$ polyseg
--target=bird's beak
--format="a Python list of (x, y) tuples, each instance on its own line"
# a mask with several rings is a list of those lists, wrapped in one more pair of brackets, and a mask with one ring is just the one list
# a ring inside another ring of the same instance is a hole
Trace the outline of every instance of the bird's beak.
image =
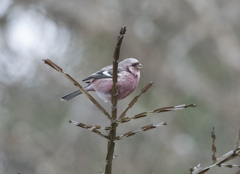
[(143, 65), (139, 63), (138, 68), (139, 69), (140, 69), (144, 66)]

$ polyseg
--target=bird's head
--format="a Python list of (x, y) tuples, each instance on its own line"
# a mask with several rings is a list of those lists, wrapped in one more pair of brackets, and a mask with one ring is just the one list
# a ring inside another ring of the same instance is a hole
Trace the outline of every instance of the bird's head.
[(139, 76), (140, 76), (140, 69), (143, 67), (142, 64), (140, 64), (138, 60), (134, 58), (128, 58), (124, 60), (119, 63), (119, 67), (126, 71), (127, 71), (134, 75)]

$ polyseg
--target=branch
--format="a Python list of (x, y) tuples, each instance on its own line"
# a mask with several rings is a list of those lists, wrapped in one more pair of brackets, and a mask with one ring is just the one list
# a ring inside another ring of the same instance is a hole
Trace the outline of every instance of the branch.
[[(240, 147), (239, 147), (234, 150), (232, 150), (223, 155), (222, 157), (218, 158), (216, 162), (211, 165), (207, 167), (203, 168), (200, 167), (200, 163), (198, 166), (199, 167), (194, 167), (194, 169), (193, 169), (191, 174), (202, 174), (206, 173), (209, 169), (216, 166), (220, 167), (224, 167), (231, 166), (229, 165), (223, 164), (223, 163), (233, 159), (237, 157), (238, 156), (240, 156)], [(236, 166), (239, 167), (237, 164)], [(236, 165), (232, 165), (233, 166), (234, 166)]]
[(166, 107), (161, 108), (145, 112), (141, 113), (129, 118), (130, 117), (126, 117), (117, 121), (119, 123), (123, 123), (128, 122), (133, 119), (137, 119), (140, 118), (145, 117), (149, 114), (164, 112), (179, 110), (180, 110), (190, 107), (196, 107), (196, 104), (191, 104), (187, 105), (183, 104), (183, 105), (174, 106)]
[(141, 93), (133, 98), (133, 99), (129, 104), (125, 111), (119, 116), (119, 120), (120, 119), (124, 118), (128, 110), (137, 102), (138, 98), (150, 88), (153, 84), (153, 82), (149, 82), (141, 91)]
[(232, 164), (234, 165), (228, 164), (221, 164), (221, 167), (234, 168), (232, 167), (240, 168), (240, 165), (236, 165)]
[(115, 120), (116, 120), (117, 116), (117, 96), (118, 98), (117, 93), (118, 95), (117, 86), (117, 79), (118, 65), (118, 61), (120, 54), (120, 50), (123, 38), (124, 38), (124, 35), (126, 31), (126, 26), (125, 26), (121, 28), (120, 33), (118, 37), (117, 42), (114, 53), (113, 60), (114, 58), (113, 63), (113, 75), (112, 82), (113, 80), (112, 93), (112, 101), (111, 99), (112, 105), (112, 121)]
[(95, 104), (97, 108), (103, 112), (108, 118), (109, 119), (111, 120), (111, 118), (107, 111), (90, 95), (87, 91), (85, 91), (81, 85), (69, 75), (64, 72), (63, 72), (62, 68), (61, 68), (51, 61), (52, 60), (47, 59), (43, 59), (44, 63), (48, 65), (59, 72), (64, 76), (76, 86), (78, 87), (80, 91), (84, 94)]
[(213, 132), (212, 130), (211, 136), (213, 140), (212, 149), (213, 153), (212, 158), (213, 163), (217, 162), (216, 161), (216, 155), (215, 157), (216, 151), (215, 141), (216, 137), (214, 131), (214, 126), (213, 128)]
[(117, 136), (115, 140), (120, 140), (126, 137), (129, 137), (134, 135), (139, 132), (143, 131), (147, 131), (151, 129), (153, 129), (160, 126), (164, 126), (167, 125), (166, 122), (161, 122), (163, 123), (159, 123), (155, 125), (151, 124), (143, 127), (141, 127), (141, 129), (133, 131), (131, 131), (119, 136)]
[[(230, 165), (224, 164), (224, 163), (233, 159), (239, 156), (240, 158), (240, 146), (237, 147), (233, 150), (230, 151), (223, 155), (220, 158), (216, 158), (218, 159), (212, 164), (207, 167), (203, 168), (200, 167), (200, 164), (197, 165), (199, 166), (192, 168), (194, 169), (190, 169), (191, 173), (192, 174), (202, 174), (206, 173), (209, 169), (216, 166), (221, 167), (239, 167), (239, 165)], [(238, 134), (239, 136), (239, 131)], [(213, 136), (213, 133), (212, 134)]]
[(236, 143), (236, 148), (239, 147), (240, 137), (240, 126), (238, 131)]
[(112, 104), (111, 126), (111, 128), (109, 134), (108, 150), (106, 158), (106, 161), (105, 174), (111, 174), (112, 172), (112, 161), (114, 152), (115, 142), (114, 142), (116, 135), (116, 129), (117, 125), (116, 121), (117, 117), (117, 100), (118, 94), (117, 85), (117, 77), (118, 65), (118, 61), (120, 53), (121, 44), (125, 33), (126, 31), (126, 26), (125, 26), (121, 28), (120, 33), (118, 37), (117, 42), (115, 49), (113, 59), (114, 57), (113, 64), (113, 75), (112, 82), (113, 80), (112, 92), (112, 96), (111, 100)]
[(76, 122), (76, 121), (71, 120), (68, 122), (77, 126), (91, 131), (92, 132), (93, 132), (101, 136), (102, 137), (107, 138), (105, 139), (109, 139), (110, 138), (106, 135), (104, 135), (99, 131), (96, 129), (101, 129), (108, 130), (111, 128), (107, 127), (103, 127), (99, 126), (85, 125), (86, 124)]

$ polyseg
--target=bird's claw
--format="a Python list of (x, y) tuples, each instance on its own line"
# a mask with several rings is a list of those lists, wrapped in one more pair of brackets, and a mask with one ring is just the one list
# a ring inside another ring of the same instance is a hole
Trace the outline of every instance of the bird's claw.
[(117, 106), (114, 107), (112, 104), (111, 109), (113, 111), (117, 109)]
[(117, 90), (116, 94), (113, 94), (113, 96), (117, 96), (119, 94), (119, 90)]

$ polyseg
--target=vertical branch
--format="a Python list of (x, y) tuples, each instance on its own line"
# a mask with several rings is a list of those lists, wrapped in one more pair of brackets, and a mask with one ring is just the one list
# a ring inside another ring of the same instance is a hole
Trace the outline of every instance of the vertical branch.
[(117, 79), (118, 65), (118, 61), (120, 53), (121, 44), (125, 33), (126, 31), (126, 26), (125, 26), (121, 28), (120, 33), (118, 37), (113, 58), (114, 59), (113, 62), (113, 78), (112, 95), (112, 101), (111, 99), (112, 105), (112, 121), (115, 121), (117, 117), (116, 118), (117, 114), (117, 99), (118, 91), (116, 83), (117, 85)]
[(236, 146), (236, 150), (239, 146), (240, 136), (240, 126), (239, 128), (237, 136)]
[(112, 101), (111, 99), (112, 105), (111, 126), (110, 132), (109, 132), (108, 151), (107, 155), (106, 160), (105, 174), (111, 174), (112, 172), (112, 163), (114, 151), (115, 143), (114, 141), (116, 137), (116, 129), (117, 125), (116, 121), (117, 117), (117, 94), (118, 96), (117, 81), (118, 64), (118, 60), (119, 58), (121, 45), (124, 35), (126, 31), (126, 26), (125, 26), (121, 28), (120, 33), (118, 37), (117, 42), (115, 49), (113, 59), (114, 57), (113, 64), (113, 77), (112, 96)]
[(213, 132), (212, 130), (211, 136), (213, 140), (212, 145), (212, 149), (213, 153), (212, 158), (213, 163), (217, 162), (216, 161), (216, 155), (215, 157), (216, 152), (215, 139), (216, 137), (214, 131), (214, 126), (213, 128)]

